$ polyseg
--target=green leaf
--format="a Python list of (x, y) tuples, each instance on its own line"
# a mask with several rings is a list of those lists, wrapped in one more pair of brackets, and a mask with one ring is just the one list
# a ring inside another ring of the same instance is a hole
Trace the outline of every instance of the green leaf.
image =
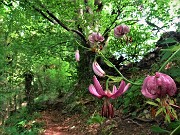
[(162, 112), (164, 108), (160, 108), (156, 113), (155, 117), (156, 116), (157, 116)]
[(146, 103), (147, 103), (154, 106), (160, 106), (158, 104), (151, 101), (147, 101)]
[(96, 116), (92, 116), (88, 121), (88, 124), (100, 123), (98, 124), (104, 123), (102, 122), (106, 119), (105, 118), (100, 116), (101, 115), (94, 115)]
[(171, 107), (171, 111), (173, 116), (174, 116), (175, 119), (177, 119), (177, 115), (174, 109), (174, 108)]
[(168, 38), (166, 39), (162, 42), (159, 44), (166, 44), (173, 43), (177, 43), (177, 41), (173, 38)]
[(168, 124), (168, 128), (170, 129), (174, 129), (178, 127), (180, 124), (180, 120), (178, 120), (173, 122), (172, 122)]
[(115, 82), (120, 82), (122, 79), (122, 77), (109, 76), (109, 78), (113, 80)]
[(170, 123), (171, 122), (170, 117), (166, 112), (165, 119), (166, 121)]
[(110, 67), (113, 67), (112, 63), (106, 60), (103, 61)]
[(160, 99), (158, 98), (155, 100), (160, 103)]
[(170, 135), (179, 135), (180, 133), (180, 124), (177, 128), (172, 131)]
[(167, 130), (163, 129), (158, 126), (152, 126), (151, 129), (153, 132), (160, 133), (171, 133)]
[(173, 52), (179, 49), (180, 48), (180, 44), (179, 44), (172, 46), (168, 47), (168, 49), (162, 49), (163, 52), (167, 52), (168, 51)]

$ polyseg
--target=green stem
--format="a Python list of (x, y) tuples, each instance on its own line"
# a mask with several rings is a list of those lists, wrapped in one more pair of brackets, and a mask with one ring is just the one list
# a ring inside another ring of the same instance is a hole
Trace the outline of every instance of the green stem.
[(172, 131), (170, 135), (174, 135), (179, 133), (180, 131), (180, 124), (177, 128)]
[(80, 44), (76, 41), (77, 44), (83, 48), (88, 50), (92, 50), (91, 49)]
[(108, 90), (108, 86), (109, 80), (110, 79), (109, 77), (106, 81), (106, 90)]
[(176, 49), (176, 53), (175, 51), (171, 56), (171, 57), (168, 58), (168, 59), (161, 67), (158, 71), (159, 72), (164, 68), (173, 57), (177, 54), (180, 49), (180, 47), (177, 51)]
[(138, 83), (135, 83), (129, 80), (125, 77), (123, 75), (115, 66), (112, 62), (111, 62), (100, 52), (98, 53), (107, 61), (111, 64), (111, 65), (123, 79), (128, 82), (135, 85), (142, 85)]

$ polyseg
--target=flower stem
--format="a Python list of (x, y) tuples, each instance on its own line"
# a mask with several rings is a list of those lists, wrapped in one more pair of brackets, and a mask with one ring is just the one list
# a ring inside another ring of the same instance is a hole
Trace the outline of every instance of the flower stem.
[(109, 77), (106, 81), (106, 90), (108, 90), (108, 86), (109, 80), (110, 79)]
[(110, 63), (110, 64), (117, 72), (124, 80), (132, 84), (137, 85), (142, 85), (138, 83), (135, 83), (129, 80), (125, 77), (123, 75), (115, 66), (112, 62), (110, 62), (100, 51), (99, 53), (104, 59)]
[(180, 49), (180, 48), (176, 50), (167, 60), (161, 67), (158, 71), (159, 72), (164, 68), (173, 57), (177, 54)]
[(83, 48), (88, 50), (92, 50), (91, 49), (80, 44), (76, 41), (77, 44)]

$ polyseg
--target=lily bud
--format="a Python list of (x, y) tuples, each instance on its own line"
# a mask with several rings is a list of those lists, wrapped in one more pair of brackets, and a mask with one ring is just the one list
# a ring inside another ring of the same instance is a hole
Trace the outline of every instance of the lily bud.
[(103, 42), (104, 41), (104, 37), (99, 33), (94, 32), (90, 35), (89, 35), (88, 39), (90, 43), (94, 44), (96, 42)]
[(94, 73), (100, 77), (104, 77), (105, 75), (105, 73), (100, 66), (95, 60), (92, 65), (92, 66)]
[(167, 75), (162, 73), (156, 72), (155, 76), (150, 76), (146, 77), (143, 83), (142, 89), (141, 91), (144, 96), (148, 98), (154, 99), (158, 98), (162, 98), (166, 96), (167, 95), (171, 96), (175, 95), (175, 94), (177, 90), (177, 89), (176, 85), (174, 81), (171, 77)]
[(114, 29), (114, 33), (115, 37), (120, 38), (118, 37), (122, 37), (125, 33), (126, 35), (130, 30), (128, 26), (124, 25), (118, 25), (120, 26), (116, 26)]
[(80, 57), (79, 50), (76, 50), (75, 55), (75, 57), (76, 61), (80, 61)]

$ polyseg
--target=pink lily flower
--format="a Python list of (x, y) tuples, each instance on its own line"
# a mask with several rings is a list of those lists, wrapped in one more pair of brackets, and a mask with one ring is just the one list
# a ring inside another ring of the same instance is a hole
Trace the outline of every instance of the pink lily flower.
[(110, 90), (106, 90), (104, 91), (97, 78), (96, 77), (95, 75), (93, 78), (93, 80), (94, 84), (90, 84), (89, 89), (90, 93), (99, 98), (103, 98), (104, 97), (114, 99), (122, 95), (123, 93), (127, 91), (130, 85), (130, 83), (129, 83), (126, 85), (125, 81), (122, 80), (118, 89), (117, 89), (115, 85), (113, 87), (112, 93)]
[(146, 77), (143, 83), (142, 89), (141, 92), (145, 97), (153, 99), (160, 98), (162, 98), (166, 96), (167, 95), (171, 96), (175, 95), (175, 94), (177, 90), (177, 89), (176, 85), (174, 81), (171, 77), (167, 75), (162, 73), (156, 72), (155, 76), (150, 76)]
[(128, 26), (124, 25), (118, 25), (120, 26), (116, 26), (114, 29), (114, 33), (115, 37), (118, 37), (116, 38), (121, 37), (123, 36), (123, 35), (128, 33), (130, 30)]
[(94, 73), (100, 77), (104, 77), (105, 75), (105, 73), (97, 62), (98, 61), (94, 61), (92, 65), (92, 70), (93, 68)]
[(90, 35), (89, 35), (88, 39), (90, 43), (94, 44), (96, 42), (103, 42), (104, 41), (104, 37), (99, 33), (94, 32)]

